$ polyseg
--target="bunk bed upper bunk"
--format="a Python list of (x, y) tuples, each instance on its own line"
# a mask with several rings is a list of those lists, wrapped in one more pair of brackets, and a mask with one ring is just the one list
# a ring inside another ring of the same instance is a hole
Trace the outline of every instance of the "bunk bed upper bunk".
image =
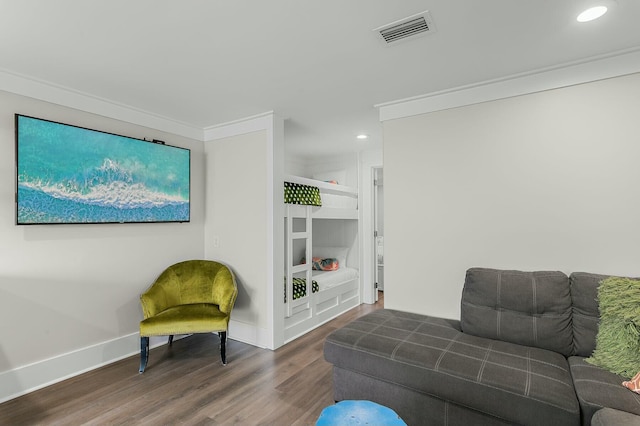
[[(294, 185), (308, 186), (318, 188), (321, 200), (318, 205), (313, 205), (311, 213), (313, 218), (334, 219), (358, 219), (358, 192), (356, 188), (336, 183), (327, 182), (291, 175), (285, 176), (285, 188), (289, 185), (296, 186)], [(304, 205), (294, 204), (288, 204), (288, 208), (285, 214), (295, 217), (305, 217), (306, 214)]]

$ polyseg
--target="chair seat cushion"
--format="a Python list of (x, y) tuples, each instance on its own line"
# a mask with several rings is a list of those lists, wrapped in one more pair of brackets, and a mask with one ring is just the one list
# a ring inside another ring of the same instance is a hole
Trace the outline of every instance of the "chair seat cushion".
[(221, 312), (217, 305), (200, 303), (200, 304), (179, 305), (164, 310), (156, 315), (141, 321), (140, 326), (140, 336), (151, 336), (200, 333), (226, 331), (229, 319), (229, 316)]

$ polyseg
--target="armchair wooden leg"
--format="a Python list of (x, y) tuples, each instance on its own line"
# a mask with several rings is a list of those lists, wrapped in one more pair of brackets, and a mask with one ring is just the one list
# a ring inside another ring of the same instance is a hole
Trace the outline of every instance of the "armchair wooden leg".
[(219, 332), (220, 340), (220, 350), (222, 362), (223, 366), (227, 364), (226, 359), (226, 337), (227, 333), (225, 332)]
[(139, 373), (143, 373), (145, 369), (148, 362), (149, 350), (149, 337), (141, 337), (141, 348), (140, 357), (141, 355), (140, 362)]

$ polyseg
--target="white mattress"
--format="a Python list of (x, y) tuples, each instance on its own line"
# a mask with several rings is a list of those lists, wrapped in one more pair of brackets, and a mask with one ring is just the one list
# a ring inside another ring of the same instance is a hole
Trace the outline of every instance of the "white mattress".
[(356, 268), (342, 267), (336, 271), (321, 271), (313, 270), (312, 275), (313, 279), (318, 283), (320, 291), (343, 283), (358, 278), (359, 274)]

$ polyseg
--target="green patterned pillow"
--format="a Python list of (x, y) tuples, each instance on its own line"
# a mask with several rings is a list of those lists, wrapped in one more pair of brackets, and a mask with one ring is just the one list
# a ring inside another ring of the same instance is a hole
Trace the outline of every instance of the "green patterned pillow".
[[(293, 296), (293, 300), (306, 296), (306, 278), (301, 278), (293, 277), (292, 282), (293, 290), (292, 288)], [(316, 280), (312, 280), (312, 293), (317, 293), (319, 290), (319, 285)], [(285, 278), (284, 299), (284, 303), (287, 303), (287, 298), (286, 277)]]
[(602, 281), (598, 289), (598, 299), (600, 314), (600, 319), (596, 342), (596, 348), (591, 357), (585, 361), (627, 378), (633, 377), (640, 369), (640, 280), (618, 277), (611, 277)]
[(322, 206), (321, 198), (319, 188), (311, 186), (287, 182), (284, 182), (284, 202), (290, 204), (298, 204), (305, 205)]

